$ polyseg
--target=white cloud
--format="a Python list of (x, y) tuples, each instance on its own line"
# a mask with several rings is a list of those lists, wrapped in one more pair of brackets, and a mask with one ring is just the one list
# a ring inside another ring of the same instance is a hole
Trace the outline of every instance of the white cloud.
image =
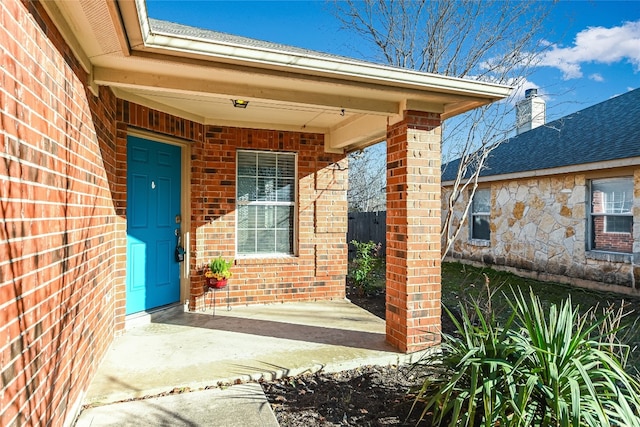
[(603, 82), (604, 80), (603, 76), (602, 75), (598, 73), (594, 73), (589, 76), (590, 79), (597, 82)]
[(610, 64), (622, 61), (626, 61), (632, 64), (636, 72), (640, 70), (640, 20), (633, 22), (627, 22), (620, 26), (610, 28), (598, 27), (589, 27), (576, 35), (573, 46), (569, 47), (561, 47), (553, 43), (545, 55), (539, 65), (557, 68), (562, 71), (565, 80), (582, 77), (581, 63), (595, 63)]

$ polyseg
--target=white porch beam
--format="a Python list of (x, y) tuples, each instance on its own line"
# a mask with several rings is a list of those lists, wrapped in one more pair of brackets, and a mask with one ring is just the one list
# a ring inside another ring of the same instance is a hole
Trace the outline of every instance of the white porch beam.
[(325, 146), (331, 149), (352, 150), (371, 145), (382, 141), (386, 138), (387, 116), (369, 114), (365, 115), (356, 116), (345, 121), (330, 130), (325, 136)]
[(265, 87), (255, 87), (248, 84), (239, 84), (143, 72), (118, 70), (112, 68), (94, 67), (94, 81), (101, 85), (126, 88), (164, 90), (170, 92), (184, 94), (207, 94), (219, 96), (237, 97), (247, 99), (258, 99), (328, 108), (344, 109), (353, 112), (388, 114), (396, 114), (399, 108), (398, 102), (361, 98), (346, 95), (340, 96), (323, 93), (306, 92), (293, 89), (289, 90), (276, 89)]

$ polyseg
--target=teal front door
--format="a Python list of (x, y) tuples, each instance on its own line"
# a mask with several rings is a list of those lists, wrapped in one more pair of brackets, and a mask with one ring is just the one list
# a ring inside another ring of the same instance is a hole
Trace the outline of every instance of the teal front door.
[(131, 314), (177, 302), (180, 297), (179, 263), (175, 259), (175, 250), (177, 241), (176, 232), (179, 227), (175, 217), (180, 215), (181, 163), (181, 147), (159, 143), (136, 137), (129, 136), (127, 142), (127, 272), (126, 313)]

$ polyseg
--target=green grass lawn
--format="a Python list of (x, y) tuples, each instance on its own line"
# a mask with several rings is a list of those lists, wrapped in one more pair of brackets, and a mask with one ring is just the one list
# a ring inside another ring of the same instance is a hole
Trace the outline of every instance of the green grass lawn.
[(598, 305), (620, 304), (623, 300), (631, 310), (639, 307), (639, 300), (618, 294), (601, 292), (575, 287), (569, 285), (550, 282), (545, 282), (524, 278), (511, 273), (494, 270), (486, 267), (480, 268), (458, 263), (442, 263), (442, 302), (448, 306), (455, 305), (461, 297), (486, 297), (487, 293), (485, 283), (488, 278), (490, 290), (498, 292), (494, 299), (499, 302), (503, 298), (502, 293), (510, 294), (510, 288), (519, 289), (526, 295), (530, 289), (548, 304), (557, 303), (571, 295), (572, 302), (585, 309)]
[[(630, 363), (640, 368), (640, 299), (613, 293), (600, 292), (558, 283), (538, 281), (521, 277), (511, 273), (499, 271), (486, 267), (480, 268), (454, 262), (444, 262), (442, 266), (442, 303), (447, 307), (456, 311), (458, 303), (474, 299), (482, 303), (486, 302), (488, 293), (486, 283), (488, 279), (489, 290), (494, 293), (492, 300), (492, 308), (499, 318), (506, 318), (510, 313), (510, 307), (507, 300), (512, 294), (511, 288), (528, 295), (530, 289), (541, 298), (544, 307), (559, 303), (570, 296), (573, 304), (578, 306), (583, 313), (595, 306), (599, 312), (612, 305), (618, 309), (624, 303), (625, 311), (631, 313), (622, 319), (626, 328), (619, 334), (632, 349)], [(381, 262), (371, 273), (367, 281), (365, 292), (371, 296), (385, 288), (385, 265)]]
[[(600, 292), (558, 283), (537, 281), (538, 280), (523, 278), (511, 273), (499, 271), (486, 267), (475, 267), (455, 262), (444, 262), (442, 266), (442, 302), (449, 307), (457, 305), (460, 298), (485, 298), (487, 294), (485, 283), (488, 277), (490, 289), (496, 293), (495, 300), (500, 304), (500, 300), (504, 301), (504, 306), (509, 307), (502, 295), (503, 293), (510, 294), (510, 287), (521, 290), (524, 294), (528, 293), (530, 288), (544, 300), (547, 304), (558, 303), (570, 295), (573, 303), (578, 305), (585, 310), (596, 305), (605, 306), (624, 302), (629, 310), (640, 309), (640, 299), (613, 293)], [(385, 263), (380, 263), (370, 274), (367, 284), (367, 290), (373, 293), (385, 288)], [(640, 317), (640, 311), (636, 314)]]
[(540, 298), (544, 306), (548, 307), (552, 304), (558, 304), (570, 296), (574, 306), (578, 305), (581, 311), (585, 312), (593, 307), (600, 311), (604, 308), (611, 306), (618, 308), (624, 303), (624, 311), (630, 313), (622, 319), (625, 327), (619, 335), (631, 348), (631, 354), (629, 362), (640, 369), (640, 349), (636, 348), (640, 346), (640, 300), (628, 296), (585, 289), (568, 285), (550, 282), (543, 282), (531, 279), (523, 278), (511, 273), (498, 271), (486, 267), (480, 268), (458, 263), (442, 263), (442, 303), (449, 308), (456, 307), (460, 301), (467, 301), (474, 298), (482, 302), (487, 300), (487, 288), (485, 284), (488, 278), (489, 288), (494, 294), (492, 299), (493, 309), (499, 317), (508, 316), (510, 309), (507, 299), (512, 294), (511, 288), (526, 295), (530, 289)]

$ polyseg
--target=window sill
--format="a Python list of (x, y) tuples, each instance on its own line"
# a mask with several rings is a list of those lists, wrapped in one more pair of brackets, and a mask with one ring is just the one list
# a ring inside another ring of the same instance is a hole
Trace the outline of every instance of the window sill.
[(624, 253), (602, 251), (592, 250), (585, 253), (586, 258), (596, 260), (619, 263), (637, 263), (640, 261), (640, 257), (638, 254)]
[(484, 247), (489, 247), (491, 246), (491, 242), (489, 240), (475, 239), (470, 239), (469, 242), (469, 244), (473, 246)]
[(299, 257), (294, 256), (290, 255), (282, 255), (266, 254), (264, 255), (254, 255), (238, 256), (235, 261), (236, 265), (261, 265), (266, 263), (271, 264), (298, 264)]

